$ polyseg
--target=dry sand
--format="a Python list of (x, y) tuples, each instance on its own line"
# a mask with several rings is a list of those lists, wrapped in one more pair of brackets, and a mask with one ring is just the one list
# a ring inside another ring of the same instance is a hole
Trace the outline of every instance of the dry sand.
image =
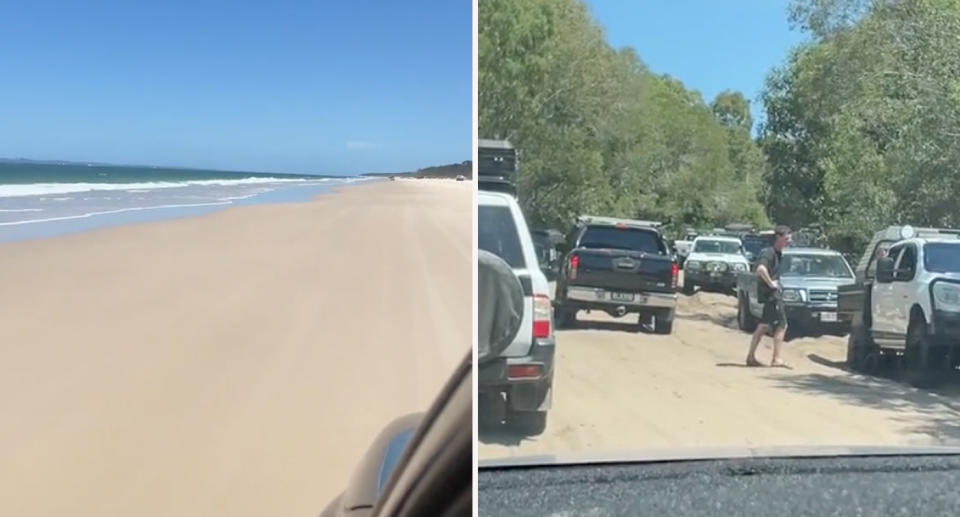
[(0, 245), (0, 415), (0, 514), (15, 516), (314, 516), (344, 487), (353, 466), (382, 426), (401, 414), (425, 409), (471, 345), (471, 184), (439, 181), (396, 181), (348, 188), (309, 203), (235, 208), (199, 218), (115, 228), (47, 240)]
[[(844, 369), (846, 338), (833, 336), (799, 338), (786, 343), (785, 358), (794, 370), (742, 367), (750, 335), (736, 329), (736, 298), (719, 294), (699, 293), (691, 297), (681, 296), (673, 334), (666, 336), (637, 331), (635, 316), (618, 320), (596, 313), (579, 316), (584, 320), (576, 329), (558, 331), (555, 386), (547, 430), (538, 437), (523, 437), (500, 428), (480, 434), (480, 459), (554, 453), (613, 454), (647, 449), (762, 446), (960, 444), (960, 395), (955, 384), (937, 392), (918, 390), (891, 379), (857, 375)], [(773, 345), (767, 337), (758, 357), (769, 363)]]

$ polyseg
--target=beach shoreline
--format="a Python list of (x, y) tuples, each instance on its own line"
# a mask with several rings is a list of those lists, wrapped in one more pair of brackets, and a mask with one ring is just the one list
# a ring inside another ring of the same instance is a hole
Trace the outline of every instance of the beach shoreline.
[(0, 508), (9, 515), (315, 515), (344, 488), (353, 467), (379, 430), (394, 418), (427, 408), (458, 362), (469, 353), (472, 331), (472, 184), (463, 181), (379, 181), (339, 187), (308, 202), (229, 207), (203, 216), (111, 227), (41, 239), (0, 243), (0, 283), (5, 286), (0, 313), (0, 343), (5, 359), (0, 369), (0, 405), (6, 416), (0, 424)]
[[(272, 183), (266, 179), (250, 178), (246, 180), (209, 180), (213, 185), (198, 186), (170, 183), (161, 188), (142, 190), (129, 183), (111, 184), (108, 190), (96, 190), (96, 185), (84, 184), (48, 184), (44, 186), (65, 189), (90, 188), (94, 190), (63, 193), (64, 197), (33, 195), (28, 196), (0, 197), (0, 243), (41, 239), (133, 224), (197, 217), (234, 207), (268, 204), (307, 202), (334, 189), (376, 182), (376, 179), (357, 177), (331, 178), (284, 180)], [(33, 189), (39, 185), (24, 185)]]

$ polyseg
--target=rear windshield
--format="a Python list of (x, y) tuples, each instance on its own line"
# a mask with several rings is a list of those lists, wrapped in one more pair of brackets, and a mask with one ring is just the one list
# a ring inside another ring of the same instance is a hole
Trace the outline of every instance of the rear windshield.
[(478, 244), (479, 248), (495, 254), (504, 260), (513, 268), (526, 268), (521, 245), (517, 230), (509, 208), (500, 206), (478, 206)]
[(740, 253), (740, 244), (734, 241), (716, 240), (700, 240), (695, 243), (693, 251), (700, 253), (712, 253), (735, 254)]
[(768, 237), (756, 236), (748, 236), (742, 238), (743, 248), (747, 251), (757, 255), (765, 248), (773, 245), (774, 240), (773, 236)]
[(927, 271), (939, 273), (960, 273), (960, 243), (927, 243), (924, 247), (924, 266)]
[(580, 247), (598, 249), (618, 249), (655, 254), (665, 254), (666, 250), (659, 235), (654, 231), (635, 228), (622, 228), (607, 226), (588, 226), (580, 240)]

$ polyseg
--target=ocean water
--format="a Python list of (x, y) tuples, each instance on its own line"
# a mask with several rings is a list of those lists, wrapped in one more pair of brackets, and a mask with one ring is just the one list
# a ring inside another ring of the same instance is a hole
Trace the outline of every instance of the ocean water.
[(370, 179), (177, 169), (73, 164), (0, 163), (0, 242), (50, 237), (110, 226), (203, 215), (232, 206), (266, 203), (306, 201), (335, 187)]

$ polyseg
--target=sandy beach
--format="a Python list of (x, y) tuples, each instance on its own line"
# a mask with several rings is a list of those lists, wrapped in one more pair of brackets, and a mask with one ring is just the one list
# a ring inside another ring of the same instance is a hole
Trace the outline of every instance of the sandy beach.
[(401, 414), (425, 409), (471, 344), (471, 183), (408, 180), (350, 187), (307, 203), (237, 207), (201, 217), (112, 228), (52, 239), (0, 244), (0, 413), (0, 514), (40, 516), (244, 516), (315, 515), (343, 488), (354, 464), (383, 425)]

